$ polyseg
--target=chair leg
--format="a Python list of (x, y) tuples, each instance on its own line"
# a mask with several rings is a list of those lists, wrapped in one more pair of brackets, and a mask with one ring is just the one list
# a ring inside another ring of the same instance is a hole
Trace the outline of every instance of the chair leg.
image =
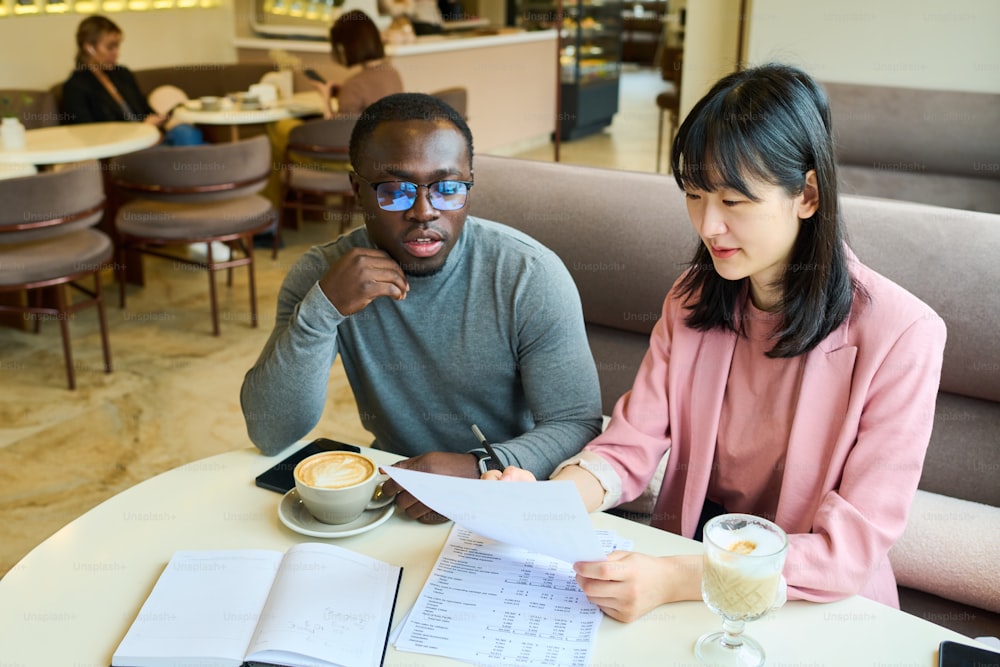
[(246, 254), (249, 260), (247, 265), (250, 300), (251, 327), (256, 328), (258, 325), (257, 302), (256, 295), (254, 262), (254, 249), (251, 237), (246, 244)]
[(101, 276), (99, 270), (94, 273), (95, 291), (95, 304), (97, 309), (102, 342), (102, 348), (105, 365), (105, 373), (112, 373), (112, 365), (107, 323), (103, 297)]
[(656, 173), (660, 173), (661, 166), (662, 148), (663, 124), (665, 111), (660, 108), (659, 117), (656, 150)]
[[(41, 308), (43, 301), (42, 297), (43, 293), (43, 289), (37, 289), (25, 296), (29, 300), (34, 300), (34, 308)], [(35, 316), (33, 324), (33, 333), (37, 335), (40, 333), (41, 317), (39, 313), (34, 313)]]
[(61, 284), (55, 287), (56, 304), (63, 346), (64, 358), (66, 366), (69, 389), (74, 391), (76, 387), (75, 378), (75, 373), (70, 342), (70, 335), (68, 321), (69, 316), (65, 285)]
[(218, 336), (220, 335), (219, 319), (217, 297), (215, 275), (215, 271), (210, 268), (208, 271), (209, 278), (210, 300), (213, 331), (213, 335)]
[(125, 263), (127, 255), (127, 248), (123, 243), (116, 251), (116, 262), (115, 271), (119, 289), (119, 308), (124, 309), (126, 300), (127, 269)]

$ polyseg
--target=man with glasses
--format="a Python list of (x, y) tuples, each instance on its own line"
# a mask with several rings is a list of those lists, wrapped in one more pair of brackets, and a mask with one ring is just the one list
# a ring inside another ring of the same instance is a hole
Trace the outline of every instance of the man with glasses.
[[(374, 102), (359, 118), (350, 141), (353, 189), (364, 214), (365, 225), (306, 253), (289, 272), (280, 291), (275, 327), (260, 356), (244, 380), (241, 399), (250, 438), (266, 454), (275, 454), (305, 436), (319, 421), (324, 406), (331, 365), (339, 352), (365, 427), (375, 436), (375, 447), (411, 457), (400, 466), (473, 479), (496, 463), (484, 454), (470, 428), (475, 423), (493, 444), (501, 465), (517, 465), (543, 477), (599, 433), (601, 418), (598, 378), (585, 333), (579, 295), (565, 267), (554, 253), (518, 230), (467, 215), (474, 183), (471, 132), (459, 113), (429, 94), (401, 93)], [(441, 518), (403, 491), (396, 502), (410, 517), (431, 523)], [(388, 494), (398, 490), (390, 480), (384, 488)]]

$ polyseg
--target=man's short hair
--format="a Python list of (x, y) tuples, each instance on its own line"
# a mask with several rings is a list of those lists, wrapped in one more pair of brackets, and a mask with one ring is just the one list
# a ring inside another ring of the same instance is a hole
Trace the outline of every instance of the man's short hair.
[(473, 141), (471, 131), (461, 114), (441, 99), (424, 93), (397, 93), (382, 98), (367, 107), (359, 116), (351, 134), (349, 149), (351, 164), (357, 169), (363, 148), (379, 125), (387, 122), (420, 120), (435, 121), (447, 121), (460, 131), (466, 141), (471, 166), (473, 151)]

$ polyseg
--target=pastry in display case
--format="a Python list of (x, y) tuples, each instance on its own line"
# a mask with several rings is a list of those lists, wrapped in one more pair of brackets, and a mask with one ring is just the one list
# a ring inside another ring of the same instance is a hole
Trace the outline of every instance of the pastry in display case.
[(564, 140), (571, 140), (597, 132), (609, 125), (618, 109), (620, 65), (621, 59), (621, 1), (602, 2), (589, 0), (573, 0), (563, 3), (561, 20), (555, 0), (508, 0), (508, 24), (528, 30), (559, 28), (560, 34), (561, 100), (560, 137)]

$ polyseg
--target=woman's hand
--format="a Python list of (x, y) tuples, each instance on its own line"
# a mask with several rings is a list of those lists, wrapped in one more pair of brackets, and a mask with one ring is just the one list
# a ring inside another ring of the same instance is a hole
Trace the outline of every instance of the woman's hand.
[(339, 84), (328, 82), (321, 82), (310, 79), (307, 82), (316, 89), (323, 101), (321, 105), (324, 118), (332, 118), (331, 99), (337, 96), (339, 89)]
[(526, 470), (513, 466), (507, 466), (503, 471), (495, 470), (489, 470), (481, 475), (481, 479), (486, 480), (515, 481), (537, 481), (532, 473)]
[(700, 587), (702, 566), (702, 556), (655, 557), (628, 551), (616, 551), (611, 553), (606, 561), (594, 562), (578, 562), (574, 564), (577, 583), (590, 601), (596, 605), (607, 615), (622, 622), (631, 622), (641, 617), (656, 607), (669, 602), (701, 599)]
[(154, 113), (146, 116), (143, 120), (143, 122), (154, 125), (156, 127), (160, 127), (164, 124), (166, 120), (165, 116), (158, 114)]

